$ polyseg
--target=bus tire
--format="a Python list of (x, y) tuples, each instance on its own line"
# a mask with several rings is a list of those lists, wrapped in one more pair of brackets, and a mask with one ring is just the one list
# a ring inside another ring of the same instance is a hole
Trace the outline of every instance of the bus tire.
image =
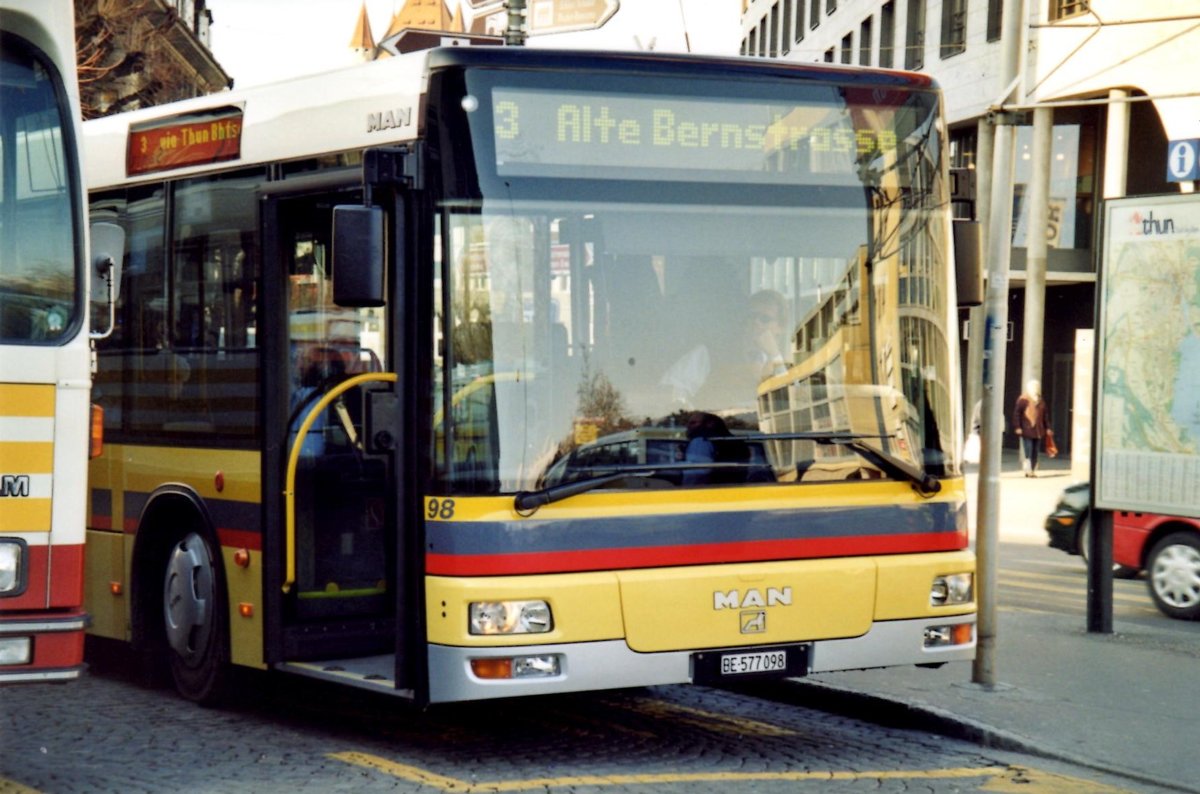
[(172, 545), (164, 565), (162, 616), (171, 673), (176, 689), (184, 698), (205, 705), (219, 705), (226, 697), (229, 678), (229, 638), (228, 613), (219, 558), (210, 544), (200, 532), (192, 530)]

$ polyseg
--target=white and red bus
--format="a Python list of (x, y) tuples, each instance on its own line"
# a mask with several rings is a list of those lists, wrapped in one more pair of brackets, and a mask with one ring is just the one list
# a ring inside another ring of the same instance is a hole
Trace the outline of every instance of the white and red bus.
[(79, 154), (80, 116), (75, 66), (73, 5), (69, 0), (0, 0), (0, 683), (70, 680), (83, 670), (84, 629), (83, 590), (86, 484), (91, 426), (87, 234)]

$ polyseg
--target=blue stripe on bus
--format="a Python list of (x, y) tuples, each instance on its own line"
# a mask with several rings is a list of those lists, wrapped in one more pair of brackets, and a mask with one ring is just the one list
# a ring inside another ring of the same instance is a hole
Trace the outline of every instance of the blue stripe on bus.
[(953, 534), (966, 530), (966, 510), (952, 503), (940, 502), (918, 505), (889, 505), (865, 507), (837, 507), (797, 510), (710, 512), (664, 515), (559, 519), (524, 519), (508, 521), (426, 522), (427, 548), (430, 553), (444, 555), (484, 555), (658, 547), (764, 541), (849, 538), (868, 535), (873, 537), (941, 533)]

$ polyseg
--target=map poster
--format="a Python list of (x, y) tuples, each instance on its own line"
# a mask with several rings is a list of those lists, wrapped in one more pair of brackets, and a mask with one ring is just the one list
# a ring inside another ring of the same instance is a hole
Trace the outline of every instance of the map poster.
[(1098, 508), (1200, 517), (1200, 193), (1118, 199), (1107, 201), (1101, 269), (1097, 337), (1096, 476), (1095, 503)]

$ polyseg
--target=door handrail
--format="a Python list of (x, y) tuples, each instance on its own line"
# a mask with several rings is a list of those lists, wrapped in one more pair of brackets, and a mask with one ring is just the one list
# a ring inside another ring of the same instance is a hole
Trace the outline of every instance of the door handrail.
[(286, 570), (282, 590), (285, 594), (290, 592), (296, 577), (295, 526), (295, 479), (302, 447), (308, 433), (318, 416), (339, 396), (352, 388), (367, 382), (396, 383), (397, 373), (378, 372), (360, 374), (341, 382), (332, 388), (311, 407), (299, 427), (289, 455), (284, 494), (285, 500), (285, 544)]

